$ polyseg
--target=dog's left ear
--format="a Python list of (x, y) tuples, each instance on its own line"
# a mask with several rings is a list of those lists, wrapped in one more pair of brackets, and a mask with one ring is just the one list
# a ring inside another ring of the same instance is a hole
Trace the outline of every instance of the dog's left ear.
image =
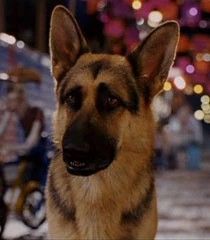
[(135, 49), (128, 57), (129, 62), (130, 62), (133, 69), (134, 74), (136, 78), (138, 88), (142, 91), (147, 101), (151, 101), (152, 97), (158, 93), (163, 87), (163, 85), (168, 76), (169, 71), (172, 64), (174, 60), (179, 37), (179, 28), (178, 24), (174, 21), (170, 21), (163, 24), (150, 33), (148, 37), (144, 40), (142, 44)]
[(57, 6), (53, 11), (51, 19), (50, 34), (50, 53), (52, 65), (52, 71), (53, 75), (57, 81), (59, 83), (64, 76), (67, 71), (74, 65), (79, 56), (84, 53), (89, 51), (89, 49), (86, 42), (75, 19), (68, 9), (62, 6)]

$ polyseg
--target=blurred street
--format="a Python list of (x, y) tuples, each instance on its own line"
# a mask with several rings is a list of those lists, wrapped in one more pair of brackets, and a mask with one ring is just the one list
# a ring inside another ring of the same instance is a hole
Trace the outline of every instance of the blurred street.
[[(165, 171), (157, 172), (156, 177), (157, 192), (158, 198), (159, 222), (159, 228), (157, 236), (157, 239), (209, 239), (210, 233), (210, 189), (209, 185), (210, 179), (210, 165), (206, 159), (202, 166), (202, 170), (198, 171), (177, 170), (171, 171)], [(38, 231), (33, 231), (26, 227), (19, 221), (11, 217), (10, 217), (4, 233), (4, 239), (46, 239), (47, 224), (45, 222)]]
[(210, 179), (210, 170), (204, 170), (194, 172), (184, 171), (172, 171), (164, 172), (157, 174), (157, 183), (156, 181), (158, 198), (159, 222), (159, 229), (157, 239), (209, 239), (210, 233), (210, 189), (209, 185)]

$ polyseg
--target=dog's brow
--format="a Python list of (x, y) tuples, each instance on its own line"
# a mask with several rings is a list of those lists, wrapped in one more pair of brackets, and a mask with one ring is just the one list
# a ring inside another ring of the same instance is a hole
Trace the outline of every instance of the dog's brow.
[(89, 69), (91, 72), (93, 76), (93, 79), (96, 79), (99, 73), (103, 71), (107, 70), (112, 73), (117, 75), (118, 77), (120, 73), (123, 77), (127, 79), (131, 77), (128, 72), (127, 69), (127, 67), (121, 64), (117, 65), (118, 64), (113, 65), (109, 60), (105, 59), (100, 59), (82, 66), (82, 70), (84, 70)]
[(89, 69), (91, 72), (93, 76), (93, 79), (96, 79), (99, 72), (106, 69), (111, 68), (111, 65), (109, 61), (105, 59), (101, 59), (96, 61), (95, 61), (83, 66), (83, 69)]

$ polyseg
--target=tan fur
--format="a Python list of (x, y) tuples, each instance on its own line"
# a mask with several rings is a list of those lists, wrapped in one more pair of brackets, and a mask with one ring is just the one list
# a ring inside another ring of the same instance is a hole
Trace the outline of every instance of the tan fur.
[[(81, 71), (83, 65), (87, 65), (97, 60), (106, 59), (111, 63), (111, 66), (117, 66), (132, 75), (131, 66), (126, 58), (121, 56), (114, 56), (103, 54), (97, 54), (85, 53), (77, 59), (76, 64), (70, 53), (69, 58), (72, 62), (70, 68), (73, 67), (70, 73), (71, 79), (65, 87), (67, 89), (71, 88), (76, 84), (81, 85), (85, 93), (86, 99), (80, 111), (74, 113), (65, 106), (67, 105), (58, 104), (55, 120), (54, 140), (58, 149), (62, 148), (62, 139), (67, 128), (71, 125), (73, 121), (79, 117), (89, 117), (90, 122), (102, 129), (109, 135), (118, 139), (117, 152), (117, 157), (109, 167), (90, 176), (86, 177), (74, 176), (69, 174), (62, 159), (62, 154), (59, 154), (52, 162), (49, 172), (48, 185), (46, 193), (47, 197), (47, 213), (50, 239), (154, 239), (157, 228), (157, 217), (156, 194), (155, 189), (153, 189), (152, 198), (141, 218), (135, 222), (122, 222), (122, 214), (131, 211), (136, 208), (139, 203), (143, 201), (153, 181), (152, 160), (154, 144), (154, 122), (150, 106), (143, 94), (140, 94), (140, 103), (138, 112), (134, 114), (129, 111), (122, 109), (113, 114), (108, 117), (101, 116), (96, 109), (95, 102), (97, 87), (101, 82), (105, 82), (115, 89), (122, 98), (127, 100), (129, 97), (126, 87), (126, 80), (122, 79), (122, 75), (114, 73), (108, 70), (103, 71), (93, 82), (91, 73), (88, 68)], [(54, 43), (54, 37), (58, 41), (57, 36), (53, 29), (54, 24), (58, 21), (56, 15), (61, 16), (63, 11), (66, 20), (68, 13), (60, 6), (55, 14), (52, 25), (51, 44), (52, 51), (51, 54), (53, 66), (52, 70), (58, 83), (57, 90), (58, 99), (61, 93), (61, 85), (59, 82), (66, 68), (66, 60), (58, 62), (56, 50), (58, 51)], [(59, 196), (62, 200), (62, 206), (67, 209), (75, 209), (75, 219), (71, 221), (64, 216), (53, 200), (53, 193), (49, 186), (53, 183)], [(151, 94), (157, 93), (160, 89), (158, 81), (167, 77), (167, 72), (161, 72), (158, 80), (153, 84)], [(168, 71), (174, 56), (171, 56), (169, 65), (165, 71)], [(143, 75), (150, 78), (149, 73), (147, 72)], [(144, 87), (144, 81), (141, 82), (142, 86)], [(78, 46), (74, 49), (78, 50)]]

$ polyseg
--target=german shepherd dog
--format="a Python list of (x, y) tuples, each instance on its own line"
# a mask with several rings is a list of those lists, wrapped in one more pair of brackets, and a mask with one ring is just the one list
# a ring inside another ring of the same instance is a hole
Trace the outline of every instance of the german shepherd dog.
[(75, 19), (69, 11), (61, 6), (57, 6), (52, 13), (50, 33), (50, 50), (53, 76), (56, 80), (56, 92), (58, 103), (55, 119), (54, 141), (58, 151), (50, 166), (47, 189), (47, 215), (49, 227), (49, 239), (154, 239), (157, 228), (157, 219), (156, 196), (152, 166), (154, 142), (154, 121), (150, 107), (152, 99), (162, 88), (174, 59), (179, 35), (179, 28), (176, 22), (170, 21), (163, 24), (150, 33), (140, 46), (127, 56), (91, 53)]

